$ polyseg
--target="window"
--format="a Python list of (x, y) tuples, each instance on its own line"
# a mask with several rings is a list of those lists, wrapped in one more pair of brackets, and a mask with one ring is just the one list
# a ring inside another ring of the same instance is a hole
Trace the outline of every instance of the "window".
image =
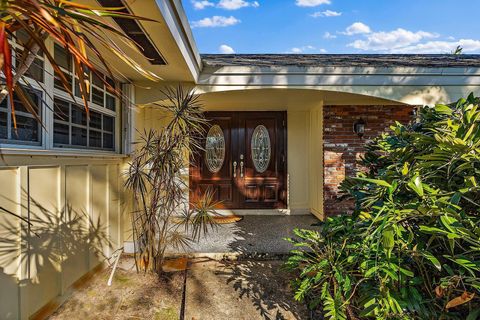
[[(66, 50), (56, 43), (54, 46), (54, 58), (61, 70), (62, 70), (65, 77), (71, 88), (72, 86), (73, 66), (72, 62), (72, 58)], [(62, 83), (59, 75), (55, 72), (54, 83), (54, 88), (65, 91), (65, 89)]]
[[(36, 145), (41, 145), (41, 124), (36, 120), (34, 116), (30, 114), (16, 94), (14, 94), (15, 117), (17, 124), (17, 128), (15, 131), (10, 100), (8, 96), (0, 103), (0, 141), (3, 143), (29, 144)], [(29, 93), (39, 115), (41, 115), (41, 94), (30, 90)]]
[[(117, 99), (114, 92), (118, 86), (115, 81), (98, 71), (92, 72), (84, 67), (85, 71), (84, 76), (87, 87), (88, 95), (88, 101), (101, 108), (105, 108), (112, 111), (116, 111)], [(71, 56), (67, 52), (64, 48), (57, 44), (54, 45), (54, 57), (60, 66), (67, 80), (70, 87), (76, 96), (80, 98), (81, 94), (79, 80), (75, 75)], [(66, 91), (58, 75), (55, 75), (55, 88), (62, 91)]]
[[(45, 52), (40, 51), (29, 69), (19, 81), (24, 91), (29, 93), (38, 113), (44, 121), (45, 128), (27, 109), (15, 93), (13, 100), (17, 129), (14, 128), (14, 121), (12, 114), (11, 102), (8, 96), (0, 103), (0, 144), (7, 144), (24, 148), (26, 144), (31, 149), (63, 148), (74, 149), (102, 150), (114, 152), (119, 129), (116, 125), (120, 102), (115, 92), (119, 87), (119, 83), (99, 72), (85, 68), (85, 82), (87, 86), (89, 110), (89, 117), (87, 117), (79, 89), (79, 81), (75, 74), (75, 68), (73, 57), (60, 45), (54, 43), (52, 39), (46, 39), (46, 46), (59, 66), (68, 83), (68, 89), (73, 91), (75, 98), (67, 93), (57, 72), (53, 70), (45, 56)], [(9, 35), (8, 40), (11, 44), (13, 65), (19, 67), (26, 43), (31, 40), (29, 36), (24, 30), (19, 30), (13, 35)], [(3, 78), (0, 82), (5, 83)]]
[(54, 124), (54, 134), (53, 141), (54, 147), (85, 148), (94, 149), (115, 150), (115, 122), (118, 100), (113, 91), (116, 90), (117, 85), (114, 80), (97, 71), (93, 72), (87, 68), (84, 68), (84, 76), (88, 94), (90, 120), (88, 120), (81, 96), (79, 78), (75, 75), (73, 62), (72, 58), (62, 46), (54, 44), (54, 57), (68, 81), (75, 96), (79, 98), (76, 102), (68, 95), (57, 74), (55, 75)]
[(55, 98), (54, 105), (54, 147), (61, 147), (87, 148), (114, 150), (115, 122), (115, 117), (98, 112), (94, 110), (90, 110), (90, 119), (88, 119), (84, 106), (75, 104), (59, 98)]
[[(20, 28), (15, 34), (15, 41), (12, 41), (13, 55), (15, 62), (15, 66), (17, 69), (20, 65), (21, 60), (25, 44), (29, 41), (30, 37), (26, 31)], [(34, 60), (25, 74), (27, 76), (35, 80), (40, 82), (44, 82), (45, 75), (44, 74), (44, 69), (45, 61), (43, 52), (39, 51), (36, 58)]]
[[(28, 145), (41, 145), (42, 141), (42, 127), (40, 122), (29, 112), (16, 93), (14, 93), (13, 102), (15, 113), (15, 117), (13, 117), (12, 102), (8, 95), (0, 104), (0, 143)], [(28, 89), (26, 85), (22, 86), (25, 92), (29, 94), (37, 114), (41, 117), (43, 112), (42, 103), (42, 91), (36, 90), (41, 86), (37, 84), (45, 81), (45, 74), (44, 70), (45, 62), (44, 53), (40, 50), (29, 68), (24, 75), (27, 79)], [(24, 46), (30, 39), (28, 33), (21, 29), (16, 31), (14, 36), (9, 36), (9, 40), (12, 50), (13, 65), (17, 68), (19, 67), (24, 50)], [(14, 119), (18, 127), (15, 129)], [(18, 81), (24, 83), (23, 78)], [(2, 77), (2, 83), (6, 82)]]

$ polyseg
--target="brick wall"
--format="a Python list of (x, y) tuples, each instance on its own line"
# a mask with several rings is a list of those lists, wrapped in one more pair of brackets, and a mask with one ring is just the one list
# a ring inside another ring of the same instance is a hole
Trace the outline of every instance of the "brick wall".
[[(364, 144), (368, 141), (387, 129), (390, 125), (396, 121), (403, 123), (407, 123), (412, 117), (412, 107), (408, 106), (325, 106), (323, 110), (324, 120), (323, 124), (324, 130), (323, 134), (324, 144), (324, 211), (326, 215), (338, 214), (351, 211), (353, 202), (344, 200), (340, 202), (339, 198), (338, 188), (340, 184), (346, 176), (353, 176), (360, 169), (357, 163), (364, 151)], [(353, 131), (353, 126), (356, 120), (361, 118), (366, 122), (364, 135), (361, 139)]]

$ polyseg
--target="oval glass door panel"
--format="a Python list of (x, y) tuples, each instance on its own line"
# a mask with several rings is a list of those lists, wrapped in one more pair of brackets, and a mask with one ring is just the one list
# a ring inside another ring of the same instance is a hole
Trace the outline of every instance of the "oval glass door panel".
[(263, 125), (259, 125), (254, 129), (251, 141), (251, 148), (252, 160), (255, 168), (258, 173), (262, 173), (266, 171), (268, 167), (270, 161), (271, 153), (271, 146), (270, 137), (267, 128)]
[(223, 165), (225, 156), (225, 139), (223, 131), (219, 125), (213, 125), (209, 130), (206, 137), (206, 141), (205, 150), (206, 154), (205, 161), (208, 168), (210, 172), (215, 173), (219, 172)]

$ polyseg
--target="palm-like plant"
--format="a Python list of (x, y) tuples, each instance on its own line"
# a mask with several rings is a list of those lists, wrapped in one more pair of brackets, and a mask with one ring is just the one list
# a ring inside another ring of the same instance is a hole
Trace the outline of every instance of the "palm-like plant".
[[(17, 83), (29, 69), (37, 54), (41, 51), (50, 63), (66, 91), (75, 100), (72, 90), (67, 79), (52, 55), (48, 51), (44, 43), (46, 38), (50, 37), (64, 47), (67, 52), (73, 57), (75, 68), (75, 76), (79, 79), (81, 95), (88, 115), (88, 100), (89, 84), (85, 76), (87, 69), (94, 74), (100, 75), (92, 61), (92, 56), (100, 62), (111, 78), (113, 78), (112, 71), (102, 52), (110, 52), (145, 77), (152, 80), (158, 80), (157, 76), (149, 71), (144, 69), (124, 52), (119, 42), (131, 48), (138, 50), (134, 42), (115, 25), (109, 22), (109, 18), (116, 17), (139, 20), (151, 20), (126, 13), (120, 8), (93, 7), (66, 0), (0, 0), (0, 67), (3, 71), (5, 78), (5, 83), (0, 92), (0, 102), (8, 95), (10, 95), (13, 123), (16, 129), (15, 110), (13, 103), (13, 92), (15, 91), (22, 102), (31, 113), (41, 122), (34, 106), (28, 94)], [(22, 29), (29, 37), (28, 41), (22, 44), (24, 48), (16, 68), (12, 65), (12, 54), (8, 38), (17, 38), (16, 33)], [(119, 96), (122, 94), (104, 79), (105, 85), (109, 91)]]
[(162, 92), (166, 96), (165, 103), (156, 105), (167, 113), (171, 118), (170, 122), (164, 127), (158, 130), (151, 130), (144, 132), (141, 136), (128, 169), (126, 181), (126, 187), (133, 192), (136, 208), (132, 215), (132, 228), (135, 247), (137, 267), (139, 263), (144, 270), (160, 271), (164, 261), (165, 253), (168, 248), (180, 249), (188, 246), (191, 241), (197, 240), (215, 224), (215, 216), (213, 195), (210, 191), (198, 202), (188, 207), (188, 185), (187, 181), (189, 156), (201, 150), (200, 144), (201, 138), (205, 132), (207, 122), (203, 115), (201, 106), (196, 95), (191, 91), (185, 91), (180, 87), (174, 89), (167, 89)]

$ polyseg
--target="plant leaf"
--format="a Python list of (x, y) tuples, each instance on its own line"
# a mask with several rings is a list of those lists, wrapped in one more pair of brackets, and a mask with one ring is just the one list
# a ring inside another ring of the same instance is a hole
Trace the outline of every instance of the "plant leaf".
[(463, 292), (461, 296), (456, 297), (449, 301), (445, 307), (447, 309), (453, 308), (455, 307), (466, 303), (473, 299), (475, 295), (474, 293), (469, 293), (465, 291), (466, 292)]

